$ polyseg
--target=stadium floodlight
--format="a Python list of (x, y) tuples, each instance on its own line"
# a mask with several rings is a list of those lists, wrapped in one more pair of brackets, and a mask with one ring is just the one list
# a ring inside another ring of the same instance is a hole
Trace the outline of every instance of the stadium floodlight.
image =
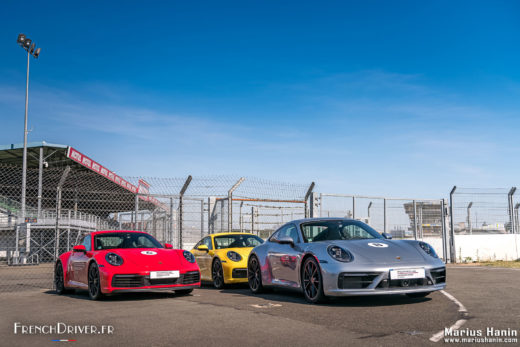
[(27, 137), (28, 133), (27, 129), (28, 117), (28, 99), (29, 77), (29, 68), (30, 58), (31, 54), (34, 58), (38, 58), (40, 53), (41, 48), (36, 48), (35, 44), (31, 39), (27, 38), (25, 34), (22, 33), (18, 35), (17, 42), (19, 45), (27, 51), (27, 64), (26, 87), (25, 110), (24, 133), (23, 161), (22, 178), (21, 206), (21, 220), (25, 222), (26, 204), (26, 188), (27, 166)]
[(23, 45), (24, 42), (26, 38), (24, 34), (19, 34), (18, 37), (17, 41), (19, 45)]

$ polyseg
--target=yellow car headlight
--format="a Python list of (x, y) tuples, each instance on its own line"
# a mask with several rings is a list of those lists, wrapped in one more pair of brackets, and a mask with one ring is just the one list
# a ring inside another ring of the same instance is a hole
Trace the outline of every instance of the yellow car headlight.
[(228, 252), (227, 253), (227, 257), (231, 260), (237, 262), (241, 261), (242, 259), (241, 255), (234, 251), (230, 251)]

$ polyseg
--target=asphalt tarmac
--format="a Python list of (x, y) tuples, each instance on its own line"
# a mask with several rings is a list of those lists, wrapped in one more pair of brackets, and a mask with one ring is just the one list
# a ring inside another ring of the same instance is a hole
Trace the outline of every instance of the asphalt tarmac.
[[(77, 346), (182, 346), (208, 345), (213, 346), (337, 346), (362, 345), (373, 346), (440, 345), (447, 344), (442, 340), (436, 343), (429, 340), (432, 336), (464, 318), (463, 328), (480, 329), (515, 329), (520, 333), (520, 269), (453, 267), (448, 267), (448, 286), (446, 291), (464, 305), (468, 312), (460, 312), (460, 306), (439, 291), (421, 299), (411, 299), (403, 295), (393, 296), (339, 298), (322, 305), (307, 304), (300, 293), (288, 291), (276, 291), (256, 296), (251, 294), (246, 284), (218, 290), (206, 285), (187, 296), (164, 293), (127, 294), (109, 297), (102, 301), (90, 301), (86, 292), (60, 296), (49, 290), (35, 289), (0, 294), (0, 330), (2, 346), (54, 346), (58, 343), (72, 343)], [(105, 334), (83, 334), (78, 332), (69, 334), (22, 334), (22, 326), (58, 324), (73, 326), (94, 325), (99, 330), (105, 325)], [(56, 339), (77, 340), (73, 342), (55, 342)], [(114, 328), (113, 333), (107, 334), (108, 325)]]

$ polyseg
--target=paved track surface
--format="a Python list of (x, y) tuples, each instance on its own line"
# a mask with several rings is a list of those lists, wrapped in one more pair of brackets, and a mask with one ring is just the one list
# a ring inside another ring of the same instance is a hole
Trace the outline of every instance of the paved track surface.
[[(117, 346), (208, 345), (216, 346), (244, 345), (327, 346), (361, 345), (376, 346), (437, 345), (428, 340), (432, 335), (451, 325), (460, 318), (458, 306), (441, 293), (434, 293), (424, 299), (411, 299), (405, 296), (351, 298), (335, 299), (325, 305), (308, 305), (297, 292), (277, 291), (257, 296), (251, 295), (247, 286), (235, 286), (219, 291), (205, 285), (187, 297), (166, 293), (129, 294), (110, 297), (100, 302), (90, 301), (86, 293), (59, 296), (48, 290), (28, 290), (0, 294), (1, 319), (0, 332), (4, 346), (48, 345), (55, 346), (53, 339), (76, 339), (75, 345)], [(470, 316), (464, 328), (484, 329), (488, 327), (520, 329), (520, 301), (518, 294), (520, 287), (520, 271), (513, 269), (450, 267), (448, 271), (448, 286), (447, 290), (466, 306)], [(82, 325), (113, 325), (115, 330), (112, 335), (14, 335), (14, 322), (25, 324), (54, 324), (58, 322)]]

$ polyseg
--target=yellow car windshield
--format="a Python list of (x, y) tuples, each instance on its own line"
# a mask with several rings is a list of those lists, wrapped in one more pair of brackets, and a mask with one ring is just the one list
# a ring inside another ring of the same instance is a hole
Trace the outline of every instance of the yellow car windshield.
[(233, 248), (237, 248), (254, 247), (259, 245), (264, 242), (260, 237), (253, 235), (245, 235), (235, 234), (237, 235), (232, 235), (216, 236), (214, 239), (215, 247), (216, 249)]

